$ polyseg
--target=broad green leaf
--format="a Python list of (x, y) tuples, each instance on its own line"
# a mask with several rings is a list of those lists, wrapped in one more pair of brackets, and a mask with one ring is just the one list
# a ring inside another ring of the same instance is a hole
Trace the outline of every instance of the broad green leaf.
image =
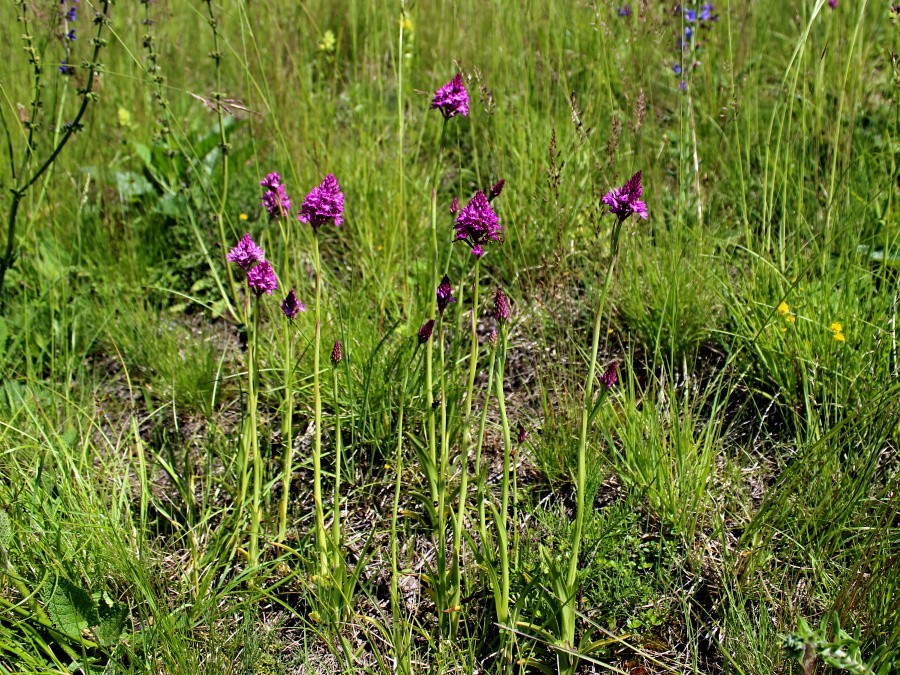
[(74, 636), (78, 636), (85, 630), (99, 623), (99, 617), (96, 605), (88, 592), (62, 577), (57, 577), (55, 584), (45, 587), (44, 600), (47, 612), (59, 629), (65, 633)]
[(99, 621), (95, 631), (98, 642), (104, 646), (110, 646), (115, 644), (119, 639), (124, 631), (128, 614), (128, 607), (124, 604), (112, 601), (107, 598), (98, 603), (99, 607)]

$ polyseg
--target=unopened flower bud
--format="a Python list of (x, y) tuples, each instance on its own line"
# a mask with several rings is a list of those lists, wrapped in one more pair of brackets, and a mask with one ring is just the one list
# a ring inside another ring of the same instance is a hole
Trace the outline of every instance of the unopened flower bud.
[(510, 315), (510, 305), (507, 296), (503, 293), (502, 289), (497, 289), (495, 296), (494, 316), (498, 323), (505, 323), (508, 319)]
[(609, 365), (604, 373), (600, 377), (601, 382), (608, 390), (613, 388), (618, 383), (617, 364), (614, 360)]
[(424, 323), (418, 332), (418, 338), (419, 344), (424, 344), (431, 338), (435, 322), (434, 320), (430, 319)]
[(525, 428), (521, 423), (518, 428), (517, 441), (519, 445), (523, 444), (527, 439), (529, 434)]

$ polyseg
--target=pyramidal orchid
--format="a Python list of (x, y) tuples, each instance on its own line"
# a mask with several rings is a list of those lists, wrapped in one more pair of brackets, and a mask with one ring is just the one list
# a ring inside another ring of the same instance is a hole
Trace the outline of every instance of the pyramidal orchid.
[(306, 312), (306, 307), (299, 299), (294, 289), (292, 287), (281, 304), (281, 309), (286, 318), (293, 319), (301, 312)]
[(450, 303), (458, 302), (452, 293), (452, 287), (448, 276), (444, 275), (436, 291), (438, 312), (442, 315)]
[(250, 233), (246, 233), (235, 247), (231, 249), (226, 256), (226, 260), (237, 265), (247, 271), (255, 264), (264, 260), (264, 252), (252, 239)]
[(266, 190), (261, 199), (261, 203), (268, 213), (271, 218), (278, 218), (290, 212), (292, 207), (291, 201), (281, 180), (280, 174), (273, 172), (267, 175), (259, 184)]
[(331, 362), (333, 366), (337, 366), (343, 359), (342, 346), (342, 342), (338, 340), (334, 342), (332, 351), (330, 357)]
[(643, 194), (642, 181), (642, 172), (638, 171), (620, 188), (615, 188), (602, 197), (602, 202), (610, 207), (610, 212), (616, 215), (621, 222), (634, 214), (646, 220), (648, 216), (647, 204), (641, 198)]
[(605, 386), (607, 390), (611, 389), (618, 383), (618, 376), (617, 372), (618, 366), (614, 360), (608, 366), (604, 373), (600, 377), (600, 382)]
[(434, 319), (429, 319), (422, 325), (418, 332), (418, 341), (420, 345), (426, 343), (431, 339), (435, 323)]
[(300, 222), (309, 223), (316, 233), (320, 226), (333, 222), (334, 226), (339, 226), (343, 223), (344, 197), (337, 180), (333, 174), (328, 174), (319, 186), (315, 187), (305, 198), (297, 218)]
[(496, 291), (494, 301), (494, 318), (501, 324), (505, 323), (509, 318), (511, 309), (509, 301), (503, 290), (498, 288)]
[(468, 116), (469, 112), (469, 96), (463, 82), (461, 73), (457, 73), (457, 75), (449, 82), (437, 90), (434, 95), (431, 108), (440, 110), (445, 119), (449, 119), (457, 115)]
[(247, 272), (247, 277), (248, 285), (258, 297), (265, 293), (271, 295), (277, 287), (277, 278), (273, 269), (268, 261), (263, 260)]
[(488, 194), (488, 202), (492, 201), (496, 198), (499, 197), (502, 192), (505, 185), (505, 179), (501, 179), (493, 185), (491, 187)]
[(472, 254), (480, 258), (484, 253), (483, 244), (492, 241), (500, 241), (500, 234), (502, 230), (497, 216), (491, 207), (485, 194), (480, 189), (460, 212), (454, 225), (456, 232), (455, 240), (464, 240), (472, 247)]

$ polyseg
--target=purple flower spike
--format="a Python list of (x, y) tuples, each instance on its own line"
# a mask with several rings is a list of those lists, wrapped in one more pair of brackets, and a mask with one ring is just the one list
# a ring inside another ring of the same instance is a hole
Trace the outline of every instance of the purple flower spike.
[(271, 266), (268, 261), (263, 260), (247, 272), (248, 285), (259, 298), (263, 293), (271, 295), (277, 287), (277, 278)]
[(459, 203), (459, 199), (456, 195), (451, 202), (450, 210), (450, 214), (455, 216), (459, 213), (460, 209)]
[(623, 6), (618, 8), (617, 12), (620, 17), (627, 17), (631, 15), (632, 11), (630, 5), (626, 4)]
[(226, 261), (236, 264), (247, 272), (255, 263), (264, 261), (264, 252), (252, 239), (250, 233), (246, 233), (237, 245), (229, 251), (226, 257)]
[(488, 200), (484, 193), (479, 190), (459, 214), (454, 227), (456, 231), (456, 240), (465, 240), (472, 246), (472, 253), (478, 257), (484, 254), (483, 244), (489, 241), (499, 241), (501, 229), (498, 218), (491, 208)]
[(643, 193), (643, 189), (641, 184), (642, 172), (638, 171), (622, 188), (613, 189), (602, 198), (602, 202), (610, 207), (610, 212), (616, 215), (621, 222), (634, 213), (645, 220), (649, 217), (646, 203), (640, 199)]
[(432, 103), (431, 108), (440, 110), (445, 119), (449, 119), (457, 115), (468, 116), (469, 112), (469, 96), (463, 82), (461, 73), (457, 73), (455, 77), (445, 85), (439, 88), (435, 93)]
[(836, 8), (838, 4), (838, 0), (828, 0), (828, 4), (831, 10), (837, 9)]
[(319, 186), (315, 187), (306, 197), (297, 218), (301, 222), (312, 224), (315, 233), (319, 227), (332, 221), (336, 227), (343, 223), (344, 197), (337, 180), (333, 174), (328, 174)]
[(282, 312), (289, 319), (293, 319), (301, 312), (305, 312), (306, 310), (305, 306), (299, 299), (294, 289), (292, 287), (287, 295), (281, 305)]
[(618, 383), (617, 366), (617, 362), (611, 362), (604, 373), (600, 377), (600, 381), (608, 390), (613, 388)]
[(498, 339), (498, 335), (496, 329), (492, 329), (488, 336), (488, 341), (492, 346), (496, 346), (497, 341)]
[(291, 201), (284, 186), (281, 182), (281, 176), (276, 172), (272, 172), (265, 177), (260, 183), (266, 190), (261, 199), (261, 204), (268, 211), (270, 218), (278, 218), (290, 212), (292, 207)]
[(425, 343), (431, 339), (435, 322), (435, 321), (430, 319), (424, 323), (418, 332), (418, 341), (420, 345)]
[(495, 296), (494, 316), (498, 323), (504, 324), (510, 316), (510, 306), (509, 301), (502, 289), (497, 289)]
[(452, 296), (452, 287), (448, 276), (444, 275), (437, 289), (437, 308), (441, 315), (450, 304), (458, 301)]
[(336, 340), (334, 344), (330, 359), (333, 366), (337, 366), (343, 359), (342, 348), (342, 344), (340, 340)]
[(489, 202), (500, 196), (505, 185), (505, 179), (501, 179), (490, 188), (488, 196), (488, 200)]

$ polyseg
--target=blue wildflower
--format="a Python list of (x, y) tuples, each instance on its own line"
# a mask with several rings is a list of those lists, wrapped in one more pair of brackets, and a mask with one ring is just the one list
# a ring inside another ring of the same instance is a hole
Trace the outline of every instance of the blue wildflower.
[(681, 64), (677, 62), (672, 66), (673, 73), (677, 75), (681, 74), (682, 70)]
[(626, 4), (618, 8), (617, 12), (620, 17), (626, 17), (631, 15), (632, 11), (629, 4)]
[(689, 9), (685, 9), (684, 14), (685, 20), (690, 23), (695, 22), (697, 18), (697, 14), (696, 10)]
[(75, 22), (77, 18), (77, 9), (75, 6), (71, 6), (65, 15), (66, 20), (70, 22)]

